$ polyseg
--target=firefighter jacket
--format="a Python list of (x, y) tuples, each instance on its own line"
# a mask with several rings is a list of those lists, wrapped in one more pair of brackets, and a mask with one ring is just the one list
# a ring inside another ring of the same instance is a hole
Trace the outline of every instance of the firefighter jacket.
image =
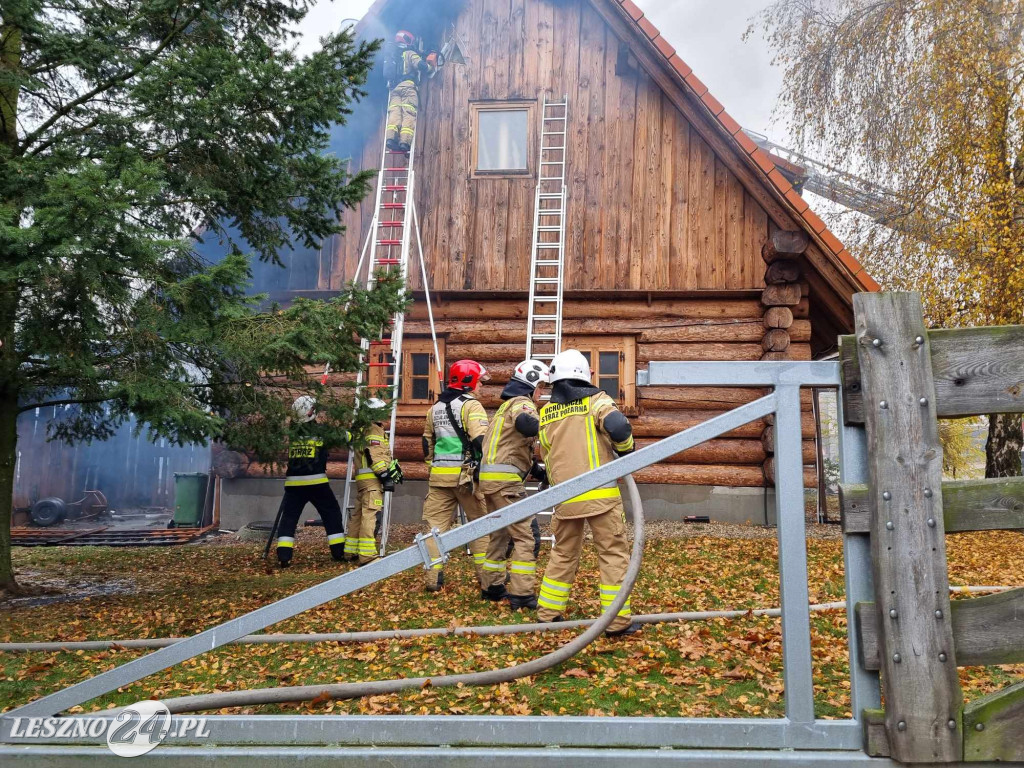
[(381, 487), (380, 477), (386, 473), (392, 461), (392, 456), (389, 444), (382, 425), (375, 423), (368, 427), (364, 436), (366, 444), (364, 448), (356, 452), (355, 477), (358, 488), (369, 487)]
[(288, 451), (288, 459), (285, 486), (290, 487), (324, 484), (329, 482), (326, 472), (328, 453), (323, 437), (312, 430), (306, 434), (294, 438), (290, 443)]
[[(548, 402), (541, 410), (539, 438), (541, 452), (551, 486), (564, 482), (614, 460), (617, 451), (626, 452), (633, 449), (633, 439), (631, 434), (620, 443), (614, 443), (604, 427), (605, 420), (618, 410), (612, 398), (601, 390), (581, 399), (565, 403)], [(615, 481), (606, 485), (583, 493), (558, 506), (555, 511), (555, 517), (566, 519), (595, 516), (621, 507), (621, 493)]]
[(495, 492), (502, 485), (522, 482), (532, 467), (535, 438), (524, 435), (516, 429), (516, 419), (525, 414), (538, 420), (537, 410), (531, 398), (524, 396), (515, 396), (505, 401), (498, 409), (484, 439), (483, 448), (484, 453), (481, 463), (479, 476), (482, 493)]
[[(476, 459), (471, 446), (464, 445), (457, 428), (452, 425), (448, 413), (448, 405), (462, 431), (473, 441), (484, 436), (488, 428), (488, 419), (483, 407), (473, 394), (447, 389), (427, 413), (423, 435), (426, 455), (426, 462), (430, 468), (429, 484), (440, 487), (456, 487), (472, 480), (471, 475)], [(469, 479), (464, 473), (465, 469), (470, 472)]]
[(405, 49), (401, 54), (398, 64), (398, 71), (397, 84), (408, 82), (418, 85), (420, 81), (422, 72), (427, 69), (427, 65), (419, 53), (410, 49)]

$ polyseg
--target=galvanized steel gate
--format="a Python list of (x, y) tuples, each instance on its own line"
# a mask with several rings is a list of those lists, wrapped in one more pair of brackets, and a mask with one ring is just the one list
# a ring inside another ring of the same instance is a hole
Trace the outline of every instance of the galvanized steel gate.
[[(604, 717), (397, 716), (228, 716), (208, 716), (209, 738), (170, 739), (144, 758), (149, 762), (184, 766), (203, 761), (254, 768), (301, 760), (306, 764), (420, 766), (426, 761), (449, 766), (620, 765), (677, 765), (686, 766), (897, 765), (889, 760), (865, 755), (865, 728), (857, 713), (881, 707), (878, 673), (863, 668), (857, 632), (849, 632), (852, 720), (817, 720), (814, 715), (801, 440), (800, 388), (840, 388), (840, 362), (779, 362), (691, 363), (654, 362), (638, 375), (638, 386), (770, 387), (767, 395), (528, 499), (434, 538), (443, 553), (459, 549), (474, 539), (765, 416), (775, 414), (776, 489), (786, 717), (779, 719), (715, 719)], [(28, 765), (65, 765), (116, 761), (101, 740), (11, 739), (11, 727), (16, 717), (50, 716), (408, 568), (423, 567), (426, 546), (408, 548), (14, 710), (0, 718), (0, 757), (21, 756)], [(843, 535), (848, 625), (853, 628), (856, 604), (874, 599), (869, 535), (862, 530)], [(842, 482), (847, 485), (869, 483), (865, 428), (854, 425), (840, 427)]]

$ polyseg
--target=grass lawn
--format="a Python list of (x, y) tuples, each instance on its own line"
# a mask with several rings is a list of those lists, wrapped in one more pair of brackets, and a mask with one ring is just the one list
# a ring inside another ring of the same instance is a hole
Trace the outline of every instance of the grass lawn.
[[(778, 619), (752, 616), (739, 619), (647, 626), (641, 634), (622, 640), (601, 639), (567, 663), (534, 678), (487, 688), (426, 689), (354, 701), (279, 706), (231, 711), (348, 713), (573, 714), (782, 717), (781, 633)], [(0, 642), (188, 636), (351, 568), (331, 561), (320, 528), (301, 532), (293, 568), (267, 573), (260, 558), (263, 546), (226, 540), (165, 548), (16, 548), (15, 565), (22, 583), (58, 584), (74, 593), (77, 585), (114, 584), (111, 594), (38, 605), (19, 603), (0, 606)], [(569, 641), (578, 629), (559, 632), (497, 637), (448, 637), (356, 644), (235, 645), (213, 651), (85, 705), (89, 711), (144, 699), (245, 688), (381, 679), (483, 670), (533, 659)], [(774, 607), (779, 604), (774, 533), (757, 528), (685, 526), (651, 523), (643, 570), (631, 600), (635, 613)], [(446, 566), (447, 588), (437, 596), (421, 593), (418, 569), (268, 628), (267, 632), (328, 632), (524, 622), (535, 618), (480, 600), (469, 558), (458, 556)], [(104, 652), (0, 653), (0, 712), (142, 655), (146, 652), (115, 648)], [(1024, 584), (1024, 536), (1013, 531), (949, 535), (950, 580), (953, 585)], [(845, 612), (811, 614), (817, 716), (844, 717), (850, 714)], [(843, 600), (842, 549), (835, 531), (814, 526), (808, 543), (812, 603)], [(593, 617), (599, 612), (596, 560), (588, 542), (567, 619)], [(1024, 678), (1024, 665), (960, 669), (968, 700)], [(402, 528), (391, 540), (406, 545), (414, 531)]]

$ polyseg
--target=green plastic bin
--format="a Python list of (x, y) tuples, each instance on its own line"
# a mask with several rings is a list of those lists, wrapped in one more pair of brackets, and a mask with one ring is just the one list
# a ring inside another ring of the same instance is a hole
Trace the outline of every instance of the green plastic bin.
[(206, 500), (209, 477), (207, 473), (175, 473), (175, 490), (174, 527), (198, 527), (201, 523)]

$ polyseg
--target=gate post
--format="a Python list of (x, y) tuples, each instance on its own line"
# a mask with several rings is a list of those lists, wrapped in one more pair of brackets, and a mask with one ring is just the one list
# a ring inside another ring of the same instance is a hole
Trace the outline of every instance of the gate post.
[(893, 757), (901, 762), (952, 762), (962, 758), (961, 710), (962, 696), (957, 674), (949, 600), (942, 501), (942, 452), (939, 439), (930, 351), (918, 293), (877, 293), (854, 295), (856, 334), (868, 445), (869, 493), (875, 509), (871, 528), (872, 568), (877, 599), (874, 607), (879, 628), (886, 731)]

